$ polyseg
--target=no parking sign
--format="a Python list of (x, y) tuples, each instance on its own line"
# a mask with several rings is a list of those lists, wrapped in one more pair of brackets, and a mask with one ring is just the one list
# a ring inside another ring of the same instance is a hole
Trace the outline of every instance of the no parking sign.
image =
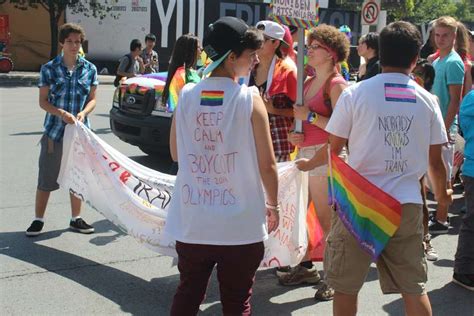
[(365, 0), (362, 6), (361, 15), (361, 24), (364, 25), (377, 25), (381, 7), (381, 1), (379, 0)]

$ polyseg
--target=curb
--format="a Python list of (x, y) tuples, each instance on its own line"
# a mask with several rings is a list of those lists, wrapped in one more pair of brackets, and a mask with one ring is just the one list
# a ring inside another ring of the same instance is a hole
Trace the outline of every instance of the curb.
[[(39, 75), (20, 75), (0, 74), (0, 87), (28, 87), (37, 86), (39, 81)], [(99, 85), (113, 85), (115, 77), (111, 76), (105, 76), (99, 75)]]

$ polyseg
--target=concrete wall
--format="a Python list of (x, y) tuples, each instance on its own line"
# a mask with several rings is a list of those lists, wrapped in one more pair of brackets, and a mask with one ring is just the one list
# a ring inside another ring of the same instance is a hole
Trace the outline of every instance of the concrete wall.
[[(8, 48), (14, 62), (14, 66), (15, 70), (33, 71), (38, 71), (41, 65), (49, 60), (50, 48), (50, 37), (49, 14), (44, 8), (39, 5), (37, 9), (31, 8), (24, 10), (16, 9), (13, 4), (6, 2), (0, 6), (0, 14), (5, 14), (9, 15), (10, 33), (10, 44)], [(64, 23), (64, 19), (60, 18), (59, 26)]]

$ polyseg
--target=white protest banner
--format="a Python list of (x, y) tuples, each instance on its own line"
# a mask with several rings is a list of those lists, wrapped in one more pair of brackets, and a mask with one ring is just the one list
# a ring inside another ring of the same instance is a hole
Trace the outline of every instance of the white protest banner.
[[(92, 208), (104, 215), (107, 219), (125, 231), (140, 243), (154, 251), (170, 256), (177, 256), (174, 247), (175, 241), (164, 234), (163, 230), (166, 220), (168, 206), (171, 200), (176, 177), (158, 172), (136, 163), (113, 148), (98, 137), (81, 123), (66, 126), (62, 163), (58, 181), (62, 187), (66, 188)], [(283, 265), (294, 265), (300, 262), (306, 251), (308, 242), (306, 228), (307, 176), (296, 169), (292, 162), (279, 164), (279, 200), (282, 206), (279, 226), (265, 243), (265, 255), (261, 265), (265, 267)]]

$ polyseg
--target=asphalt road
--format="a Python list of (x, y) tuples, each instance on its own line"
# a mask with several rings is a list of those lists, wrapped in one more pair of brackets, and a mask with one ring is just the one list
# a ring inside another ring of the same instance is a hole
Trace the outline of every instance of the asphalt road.
[[(39, 148), (38, 143), (41, 136), (44, 113), (38, 106), (38, 88), (0, 88), (0, 282), (0, 309), (3, 315), (114, 315), (124, 314), (145, 315), (167, 315), (179, 278), (177, 268), (172, 266), (172, 259), (147, 250), (120, 231), (98, 213), (87, 207), (83, 211), (83, 217), (95, 226), (97, 232), (92, 235), (80, 235), (67, 230), (70, 215), (68, 195), (64, 190), (53, 192), (46, 215), (45, 233), (36, 238), (27, 238), (23, 233), (33, 218)], [(435, 315), (474, 315), (474, 294), (450, 283), (459, 222), (460, 209), (463, 203), (462, 195), (458, 194), (451, 212), (451, 222), (455, 228), (449, 234), (436, 237), (432, 242), (440, 254), (440, 259), (434, 263), (429, 263), (429, 280), (427, 287)], [(271, 270), (262, 270), (257, 273), (253, 299), (253, 315), (330, 315), (332, 310), (332, 302), (316, 303), (313, 299), (315, 288), (311, 286), (285, 287), (279, 286)], [(123, 153), (142, 164), (164, 171), (168, 170), (169, 160), (147, 157), (137, 148), (122, 142), (110, 132), (108, 115), (114, 86), (100, 86), (98, 93), (98, 105), (91, 117), (93, 128), (100, 137)], [(378, 285), (376, 269), (372, 268), (359, 299), (359, 315), (404, 315), (403, 305), (399, 295), (382, 295)], [(209, 285), (207, 297), (201, 307), (202, 315), (220, 315), (221, 310), (217, 283), (214, 275)]]

